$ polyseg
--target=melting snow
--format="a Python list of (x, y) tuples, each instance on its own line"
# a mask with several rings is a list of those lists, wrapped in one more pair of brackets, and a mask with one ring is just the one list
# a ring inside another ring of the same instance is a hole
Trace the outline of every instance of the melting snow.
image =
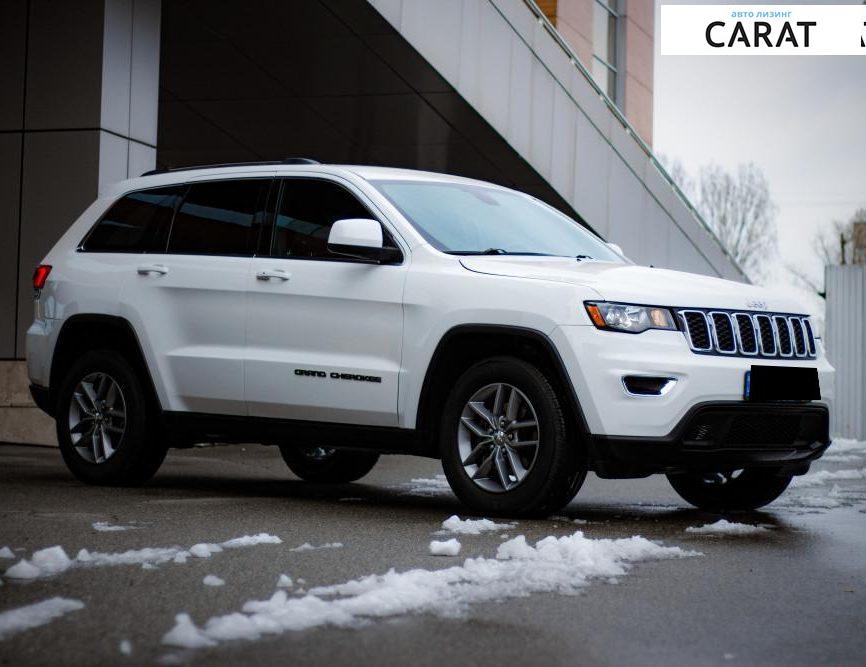
[(107, 522), (103, 522), (94, 522), (92, 525), (93, 529), (99, 532), (117, 532), (135, 529), (135, 526), (125, 525), (113, 525)]
[(861, 461), (862, 457), (855, 454), (826, 454), (820, 459), (822, 462), (841, 463), (849, 463)]
[(739, 523), (735, 523), (722, 519), (714, 523), (708, 524), (698, 527), (688, 527), (684, 530), (690, 533), (716, 535), (729, 535), (733, 536), (762, 534), (770, 531), (765, 527)]
[(546, 538), (531, 546), (522, 535), (500, 544), (495, 558), (469, 558), (461, 565), (439, 570), (416, 569), (403, 572), (390, 571), (382, 575), (372, 575), (338, 585), (314, 588), (303, 597), (292, 597), (284, 590), (277, 591), (270, 599), (248, 601), (239, 612), (210, 618), (201, 628), (194, 625), (187, 614), (178, 614), (175, 626), (163, 638), (163, 643), (189, 648), (213, 645), (217, 641), (244, 639), (254, 640), (266, 635), (327, 625), (354, 626), (369, 618), (382, 618), (411, 613), (429, 613), (447, 616), (464, 614), (471, 604), (524, 596), (539, 592), (575, 593), (594, 579), (609, 580), (626, 574), (631, 564), (643, 561), (693, 556), (700, 554), (677, 547), (665, 547), (638, 536), (626, 539), (588, 539), (579, 531), (569, 536)]
[(79, 600), (55, 597), (40, 602), (0, 613), (0, 640), (29, 629), (43, 625), (70, 612), (84, 608), (84, 604)]
[(455, 538), (444, 541), (431, 541), (429, 545), (429, 551), (431, 555), (438, 556), (456, 556), (460, 553), (461, 546), (460, 542)]
[(834, 438), (830, 447), (829, 451), (835, 454), (843, 453), (858, 452), (866, 454), (866, 441), (860, 441), (844, 438)]
[(444, 493), (451, 493), (450, 487), (444, 474), (439, 474), (432, 478), (415, 478), (404, 484), (402, 486), (409, 494), (432, 497), (441, 495)]
[(291, 577), (285, 574), (281, 574), (278, 579), (277, 584), (276, 584), (278, 588), (289, 588), (293, 587), (293, 581)]
[(0, 548), (0, 558), (5, 559), (14, 559), (15, 557), (14, 552), (7, 546), (3, 546), (5, 547)]
[(147, 568), (171, 561), (184, 564), (189, 556), (208, 557), (212, 554), (228, 549), (244, 547), (260, 544), (281, 544), (281, 538), (263, 533), (257, 535), (235, 538), (219, 544), (196, 544), (188, 550), (177, 547), (168, 547), (146, 548), (113, 553), (91, 552), (86, 549), (81, 549), (73, 560), (68, 557), (62, 547), (56, 546), (34, 552), (30, 560), (23, 559), (5, 571), (5, 576), (18, 579), (30, 579), (58, 574), (74, 566), (95, 566), (140, 565)]
[(833, 471), (821, 470), (801, 476), (794, 477), (791, 484), (792, 487), (803, 488), (819, 486), (831, 481), (842, 480), (855, 480), (866, 479), (866, 467), (863, 468)]
[(485, 532), (497, 531), (510, 529), (515, 527), (516, 523), (496, 523), (488, 519), (461, 519), (456, 515), (452, 515), (442, 523), (443, 532), (458, 534), (473, 535), (478, 535)]
[(320, 545), (316, 546), (309, 543), (305, 543), (299, 546), (289, 549), (289, 551), (294, 552), (300, 552), (316, 550), (323, 549), (332, 549), (339, 548), (343, 547), (343, 544), (339, 542), (335, 542), (331, 543), (327, 543)]
[(119, 644), (119, 650), (122, 655), (127, 656), (132, 655), (132, 646), (129, 640), (123, 639)]
[(225, 585), (225, 581), (219, 577), (214, 575), (208, 574), (203, 579), (203, 584), (207, 586), (215, 587), (219, 587)]

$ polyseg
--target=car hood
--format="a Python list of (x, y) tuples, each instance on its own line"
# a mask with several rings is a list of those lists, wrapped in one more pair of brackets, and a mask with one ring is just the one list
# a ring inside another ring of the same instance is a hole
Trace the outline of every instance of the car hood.
[(601, 295), (604, 300), (676, 307), (695, 307), (750, 310), (765, 310), (794, 313), (805, 312), (801, 304), (787, 296), (767, 288), (692, 273), (626, 264), (592, 261), (582, 261), (563, 257), (467, 256), (460, 259), (462, 265), (468, 270), (479, 273), (567, 283), (590, 288)]

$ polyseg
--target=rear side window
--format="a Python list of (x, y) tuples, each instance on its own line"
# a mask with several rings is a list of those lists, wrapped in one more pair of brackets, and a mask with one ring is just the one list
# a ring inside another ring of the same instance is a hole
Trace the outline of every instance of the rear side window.
[[(275, 243), (274, 254), (279, 257), (333, 259), (338, 258), (326, 248), (331, 227), (336, 220), (351, 218), (374, 218), (365, 206), (347, 190), (339, 185), (328, 181), (309, 179), (286, 179), (275, 224)], [(386, 234), (386, 247), (390, 237)]]
[(92, 230), (82, 245), (82, 250), (89, 252), (143, 253), (151, 252), (160, 253), (165, 251), (173, 214), (186, 186), (172, 187), (153, 189), (130, 193), (115, 202)]
[(266, 194), (271, 181), (267, 179), (246, 179), (226, 181), (210, 181), (192, 184), (175, 216), (167, 251), (174, 254), (198, 254), (252, 256), (255, 252), (265, 214)]

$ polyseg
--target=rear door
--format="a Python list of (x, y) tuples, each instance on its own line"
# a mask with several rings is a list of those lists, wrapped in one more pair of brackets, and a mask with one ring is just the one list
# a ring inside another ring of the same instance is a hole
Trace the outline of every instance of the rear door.
[(165, 248), (139, 257), (124, 285), (121, 297), (121, 311), (134, 325), (151, 367), (157, 369), (153, 376), (165, 410), (241, 415), (246, 414), (243, 387), (245, 296), (251, 258), (258, 244), (266, 203), (273, 179), (265, 178), (202, 180), (188, 184), (182, 202), (177, 206)]
[[(297, 178), (281, 179), (270, 255), (253, 258), (248, 278), (246, 394), (249, 415), (327, 422), (386, 426), (397, 426), (397, 401), (403, 325), (402, 298), (408, 263), (406, 249), (401, 249), (403, 260), (391, 265), (379, 265), (337, 256), (327, 250), (327, 238), (334, 221), (347, 218), (377, 218), (369, 201), (349, 184), (325, 178)], [(386, 225), (382, 225), (387, 244), (398, 247)]]

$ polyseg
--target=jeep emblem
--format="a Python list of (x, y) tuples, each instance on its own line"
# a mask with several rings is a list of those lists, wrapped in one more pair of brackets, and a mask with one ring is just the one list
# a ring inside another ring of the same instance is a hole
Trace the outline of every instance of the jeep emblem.
[(767, 304), (765, 301), (757, 300), (747, 301), (746, 306), (747, 308), (761, 310), (767, 310)]

